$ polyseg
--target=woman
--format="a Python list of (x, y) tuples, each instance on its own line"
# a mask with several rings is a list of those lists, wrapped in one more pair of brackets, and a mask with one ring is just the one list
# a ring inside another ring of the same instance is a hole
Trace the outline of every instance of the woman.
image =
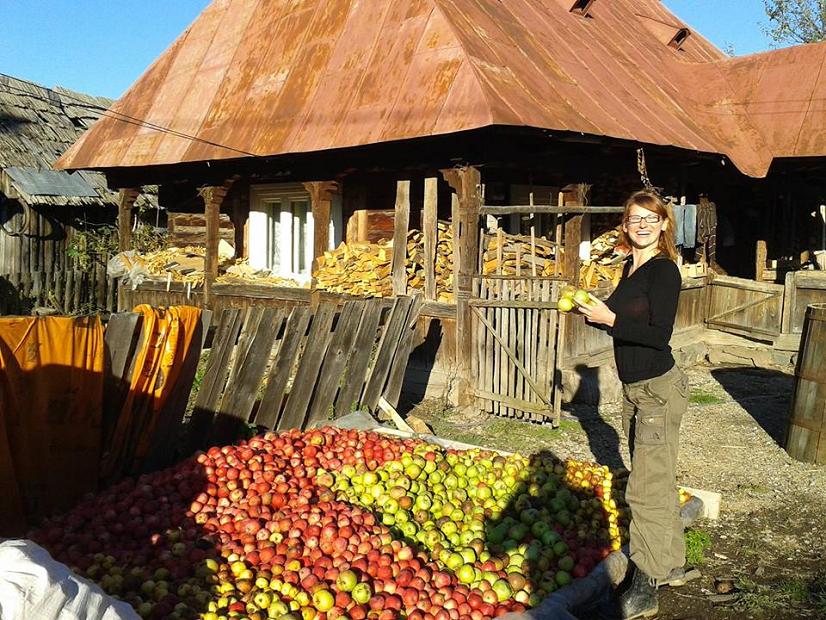
[(618, 286), (605, 303), (595, 299), (579, 308), (590, 323), (606, 328), (613, 338), (616, 365), (623, 388), (623, 428), (631, 450), (632, 466), (625, 497), (631, 510), (630, 547), (633, 574), (618, 598), (625, 619), (651, 616), (657, 612), (657, 585), (678, 585), (684, 574), (685, 553), (683, 528), (679, 515), (679, 503), (676, 485), (676, 468), (680, 423), (687, 406), (688, 377), (675, 365), (669, 344), (673, 329), (681, 285), (673, 234), (673, 222), (662, 200), (653, 192), (642, 191), (632, 194), (625, 203), (621, 241), (632, 249)]

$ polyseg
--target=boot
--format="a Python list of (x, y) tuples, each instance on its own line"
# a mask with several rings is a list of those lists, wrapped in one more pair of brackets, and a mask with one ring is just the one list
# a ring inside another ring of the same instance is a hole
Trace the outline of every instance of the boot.
[(656, 615), (658, 611), (658, 600), (656, 582), (635, 565), (630, 581), (619, 595), (619, 606), (623, 620), (630, 620), (638, 618), (648, 618)]
[(679, 567), (671, 570), (669, 574), (666, 578), (657, 581), (657, 587), (667, 586), (678, 587), (685, 585), (689, 581), (697, 578), (701, 576), (700, 571), (694, 568)]

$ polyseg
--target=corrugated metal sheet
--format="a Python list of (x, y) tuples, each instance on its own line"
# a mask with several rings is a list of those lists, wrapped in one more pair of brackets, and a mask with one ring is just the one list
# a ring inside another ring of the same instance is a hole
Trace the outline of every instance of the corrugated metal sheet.
[(92, 187), (78, 174), (71, 174), (61, 170), (38, 170), (29, 168), (9, 167), (2, 171), (9, 176), (12, 186), (19, 191), (32, 196), (55, 196), (78, 197), (89, 197), (100, 198), (98, 192)]
[[(728, 155), (743, 172), (757, 177), (766, 174), (781, 127), (756, 129), (746, 90), (764, 88), (769, 98), (782, 76), (757, 79), (694, 32), (679, 51), (667, 46), (668, 32), (684, 26), (657, 0), (604, 0), (596, 2), (589, 18), (569, 13), (571, 0), (237, 0), (215, 0), (112, 109), (203, 140), (197, 141), (110, 119), (101, 120), (59, 160), (58, 167), (99, 169), (233, 158), (243, 152), (261, 156), (314, 151), (441, 134), (498, 124), (578, 132)], [(821, 107), (809, 106), (802, 122), (816, 126)], [(796, 139), (794, 148), (812, 155), (812, 141)], [(749, 75), (733, 81), (729, 74)], [(817, 77), (816, 88), (826, 88)]]

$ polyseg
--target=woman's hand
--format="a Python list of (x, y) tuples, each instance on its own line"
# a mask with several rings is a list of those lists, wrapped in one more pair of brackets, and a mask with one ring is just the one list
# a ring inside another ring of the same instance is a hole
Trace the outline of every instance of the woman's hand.
[(579, 312), (584, 315), (589, 322), (613, 327), (615, 321), (616, 315), (604, 302), (592, 295), (591, 295), (588, 304), (577, 304)]

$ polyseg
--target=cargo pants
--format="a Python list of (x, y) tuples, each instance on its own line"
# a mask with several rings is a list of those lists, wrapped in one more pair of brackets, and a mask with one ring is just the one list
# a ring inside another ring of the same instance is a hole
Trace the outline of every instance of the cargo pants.
[(676, 468), (679, 445), (679, 428), (688, 402), (688, 377), (676, 365), (662, 375), (651, 379), (623, 385), (623, 429), (630, 446), (632, 463), (625, 497), (631, 511), (630, 536), (630, 559), (651, 578), (664, 579), (672, 569), (685, 565), (684, 529), (679, 514), (679, 496), (676, 485)]

